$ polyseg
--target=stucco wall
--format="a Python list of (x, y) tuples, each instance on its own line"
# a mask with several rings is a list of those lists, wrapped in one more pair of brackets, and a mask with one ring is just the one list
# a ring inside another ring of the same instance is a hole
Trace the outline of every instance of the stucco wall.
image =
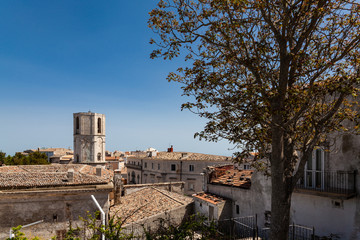
[[(360, 161), (360, 136), (349, 134), (338, 134), (332, 134), (329, 138), (325, 148), (329, 150), (325, 152), (324, 167), (325, 171), (352, 171), (357, 170), (356, 181), (356, 187), (357, 196), (347, 200), (336, 199), (330, 196), (324, 197), (320, 196), (316, 196), (298, 193), (294, 193), (292, 199), (292, 217), (294, 221), (315, 227), (316, 234), (327, 236), (334, 234), (340, 236), (340, 239), (360, 239), (360, 181), (359, 177)], [(335, 206), (335, 201), (338, 202)], [(340, 202), (340, 207), (338, 206)]]
[[(329, 197), (324, 197), (298, 193), (294, 193), (292, 199), (291, 217), (293, 222), (300, 224), (304, 224), (310, 227), (315, 227), (316, 235), (323, 236), (328, 236), (332, 235), (337, 236), (341, 239), (351, 239), (350, 236), (352, 233), (354, 225), (354, 213), (356, 209), (356, 200), (355, 198), (347, 200), (333, 199)], [(341, 205), (339, 206), (335, 205), (335, 201)], [(351, 238), (355, 240), (360, 238)]]
[[(258, 218), (258, 223), (259, 227), (263, 227), (265, 224), (265, 212), (271, 210), (271, 190), (270, 179), (261, 173), (254, 173), (251, 180), (252, 184), (250, 189), (243, 189), (235, 187), (221, 185), (207, 184), (207, 192), (213, 193), (222, 197), (232, 200), (232, 212), (231, 217), (235, 218), (238, 217), (249, 216), (257, 214)], [(236, 213), (236, 205), (240, 206), (239, 207), (239, 214)]]
[(200, 214), (208, 219), (212, 218), (209, 214), (210, 210), (209, 211), (209, 206), (215, 207), (214, 208), (214, 216), (213, 220), (219, 220), (230, 219), (232, 216), (232, 201), (230, 200), (225, 200), (222, 202), (215, 204), (213, 204), (198, 198), (194, 198), (194, 203), (195, 213), (199, 213)]

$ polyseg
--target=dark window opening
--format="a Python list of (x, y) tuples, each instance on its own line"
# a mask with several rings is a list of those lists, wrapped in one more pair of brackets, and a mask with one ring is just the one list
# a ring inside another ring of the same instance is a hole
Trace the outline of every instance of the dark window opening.
[(79, 121), (79, 117), (76, 117), (76, 134), (80, 133), (79, 132), (79, 124), (80, 126)]
[(171, 171), (176, 171), (176, 165), (175, 164), (171, 164)]
[(97, 157), (98, 161), (101, 161), (101, 153), (98, 153)]
[(192, 172), (194, 171), (194, 165), (189, 165), (189, 171)]
[(239, 205), (236, 205), (236, 214), (239, 214), (240, 210), (239, 212)]
[(101, 118), (98, 118), (97, 124), (98, 126), (98, 133), (101, 133)]
[(57, 222), (58, 218), (57, 214), (53, 214), (53, 222)]

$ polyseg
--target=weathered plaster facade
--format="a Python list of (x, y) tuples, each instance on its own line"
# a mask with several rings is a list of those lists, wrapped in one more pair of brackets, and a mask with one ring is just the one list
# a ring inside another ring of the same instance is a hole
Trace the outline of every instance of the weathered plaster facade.
[[(325, 236), (336, 236), (340, 239), (352, 239), (350, 240), (360, 239), (360, 181), (359, 177), (360, 161), (360, 136), (349, 134), (338, 134), (330, 136), (325, 154), (323, 172), (331, 171), (333, 173), (338, 175), (332, 180), (341, 185), (341, 188), (353, 190), (354, 194), (340, 194), (328, 193), (319, 187), (318, 191), (308, 192), (300, 190), (295, 190), (292, 199), (292, 208), (291, 213), (293, 222), (302, 222), (310, 226), (314, 226), (318, 235)], [(328, 175), (324, 174), (322, 180), (326, 183)]]
[(73, 116), (74, 147), (74, 162), (79, 163), (87, 163), (92, 164), (101, 163), (105, 163), (105, 115), (103, 114), (88, 112), (81, 112), (79, 113), (74, 113)]
[[(302, 225), (315, 228), (315, 235), (323, 237), (327, 237), (331, 239), (343, 239), (353, 240), (360, 239), (360, 185), (358, 169), (360, 169), (360, 136), (350, 135), (340, 135), (332, 138), (333, 140), (315, 150), (312, 160), (306, 164), (312, 164), (312, 167), (306, 167), (304, 174), (304, 178), (299, 182), (292, 195), (291, 212), (291, 222)], [(271, 182), (269, 178), (256, 171), (251, 178), (251, 189), (243, 189), (226, 185), (206, 183), (206, 192), (214, 194), (232, 200), (232, 213), (229, 217), (233, 218), (246, 216), (257, 215), (259, 227), (268, 227), (271, 220)]]
[(196, 153), (176, 152), (160, 152), (153, 156), (148, 155), (128, 157), (126, 164), (128, 175), (128, 183), (133, 184), (157, 183), (166, 182), (172, 182), (181, 181), (185, 182), (185, 194), (191, 195), (197, 192), (203, 191), (204, 183), (204, 179), (203, 170), (208, 166), (232, 163), (232, 158), (229, 157), (203, 154)]

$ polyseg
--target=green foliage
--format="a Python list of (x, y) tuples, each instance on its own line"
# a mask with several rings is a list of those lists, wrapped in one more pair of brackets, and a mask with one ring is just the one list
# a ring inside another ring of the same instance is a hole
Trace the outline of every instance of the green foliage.
[(207, 219), (199, 215), (191, 215), (188, 219), (179, 225), (173, 225), (164, 219), (160, 219), (158, 228), (154, 230), (147, 230), (144, 228), (145, 232), (145, 236), (147, 240), (151, 240), (155, 239), (160, 240), (172, 240), (185, 239), (189, 240), (198, 239), (205, 240), (218, 239), (218, 240), (222, 239), (226, 239), (219, 235), (216, 228), (216, 227), (213, 221), (206, 225)]
[(4, 160), (4, 163), (7, 165), (42, 165), (49, 164), (47, 155), (44, 153), (37, 152), (33, 152), (26, 155), (24, 155), (20, 153), (17, 153), (13, 156), (8, 155)]
[[(107, 226), (104, 226), (99, 223), (99, 212), (97, 212), (93, 215), (88, 212), (86, 218), (79, 217), (82, 221), (82, 226), (73, 227), (71, 221), (70, 224), (69, 229), (66, 233), (64, 240), (100, 240), (103, 232), (107, 240), (122, 240), (143, 239), (144, 237), (148, 240), (184, 240), (182, 239), (191, 240), (195, 239), (204, 240), (217, 240), (228, 239), (218, 233), (214, 222), (208, 222), (206, 218), (199, 215), (192, 215), (189, 217), (179, 225), (172, 225), (169, 220), (161, 219), (159, 221), (158, 229), (150, 230), (144, 228), (145, 236), (136, 236), (132, 233), (128, 233), (124, 232), (123, 223), (125, 222), (116, 217), (112, 217), (109, 221)], [(22, 226), (12, 228), (14, 237), (6, 240), (39, 240), (38, 236), (31, 239), (26, 238), (24, 233), (20, 232)], [(57, 238), (53, 236), (52, 240), (56, 240)]]
[(37, 237), (33, 237), (35, 238), (28, 239), (23, 232), (20, 231), (22, 227), (20, 224), (19, 226), (15, 227), (12, 228), (13, 237), (9, 238), (6, 239), (9, 240), (39, 240), (39, 238)]
[(72, 225), (70, 223), (70, 227), (66, 234), (65, 240), (78, 240), (82, 239), (93, 240), (97, 240), (101, 239), (102, 234), (104, 234), (107, 240), (126, 240), (135, 239), (132, 233), (128, 234), (123, 232), (123, 221), (120, 219), (114, 216), (111, 218), (106, 226), (103, 226), (98, 219), (99, 219), (100, 214), (98, 211), (93, 215), (88, 212), (86, 218), (80, 217), (83, 225), (80, 227), (72, 228)]
[(1, 151), (0, 152), (0, 165), (2, 165), (5, 161), (6, 157), (6, 153), (5, 153)]
[(149, 26), (158, 37), (149, 42), (157, 47), (151, 54), (151, 58), (171, 59), (185, 52), (184, 59), (189, 62), (186, 67), (180, 67), (177, 72), (168, 74), (168, 80), (182, 84), (183, 95), (188, 96), (189, 102), (183, 104), (182, 108), (187, 109), (208, 120), (203, 131), (197, 132), (194, 136), (210, 141), (225, 139), (239, 147), (238, 160), (251, 157), (251, 153), (257, 152), (255, 159), (268, 159), (254, 166), (264, 169), (271, 167), (272, 195), (272, 239), (286, 239), (289, 222), (289, 211), (292, 191), (299, 179), (304, 173), (304, 168), (315, 147), (320, 145), (329, 146), (329, 133), (344, 131), (359, 133), (358, 97), (360, 80), (360, 5), (357, 0), (307, 0), (291, 1), (275, 0), (271, 1), (259, 0), (159, 0), (158, 6), (150, 12)]

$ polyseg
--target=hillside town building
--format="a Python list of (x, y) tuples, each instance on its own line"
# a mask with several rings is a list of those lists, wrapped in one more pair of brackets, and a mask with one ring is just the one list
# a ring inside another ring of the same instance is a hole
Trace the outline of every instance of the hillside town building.
[(48, 158), (48, 162), (53, 163), (61, 163), (59, 162), (64, 161), (63, 163), (72, 161), (73, 159), (73, 151), (69, 148), (38, 148), (36, 149), (29, 149), (22, 152), (19, 152), (23, 155), (28, 155), (29, 153), (38, 152), (46, 154), (46, 155)]
[(190, 195), (203, 190), (204, 179), (203, 170), (205, 167), (221, 164), (227, 164), (232, 163), (232, 158), (230, 157), (205, 154), (185, 152), (172, 152), (172, 148), (168, 148), (168, 152), (162, 152), (152, 151), (132, 153), (134, 155), (127, 157), (126, 165), (128, 176), (128, 183), (135, 184), (168, 182), (185, 181), (185, 194)]
[(90, 214), (98, 210), (95, 204), (91, 198), (91, 194), (95, 197), (105, 213), (107, 214), (109, 210), (109, 194), (113, 189), (112, 178), (113, 180), (113, 173), (100, 167), (96, 168), (88, 165), (73, 164), (63, 165), (57, 164), (55, 165), (38, 165), (4, 166), (0, 167), (0, 239), (5, 239), (9, 237), (9, 230), (13, 227), (30, 224), (39, 221), (43, 222), (22, 230), (28, 236), (37, 236), (43, 239), (49, 239), (54, 236), (59, 237), (56, 239), (62, 239), (69, 226), (70, 221), (75, 226), (81, 223), (79, 216), (85, 217), (88, 210)]
[[(358, 171), (360, 167), (360, 151), (357, 147), (360, 143), (360, 137), (352, 135), (342, 135), (331, 144), (320, 146), (315, 149), (312, 158), (308, 160), (303, 176), (296, 185), (292, 198), (290, 215), (292, 224), (304, 225), (315, 229), (315, 235), (328, 239), (345, 239), (353, 240), (360, 239), (360, 198), (359, 194), (360, 186)], [(201, 213), (211, 219), (222, 221), (226, 219), (235, 219), (247, 216), (256, 216), (257, 224), (259, 229), (268, 229), (271, 223), (271, 180), (261, 172), (250, 170), (239, 170), (232, 165), (216, 167), (208, 167), (206, 172), (205, 191), (194, 196), (195, 204), (195, 211)]]

